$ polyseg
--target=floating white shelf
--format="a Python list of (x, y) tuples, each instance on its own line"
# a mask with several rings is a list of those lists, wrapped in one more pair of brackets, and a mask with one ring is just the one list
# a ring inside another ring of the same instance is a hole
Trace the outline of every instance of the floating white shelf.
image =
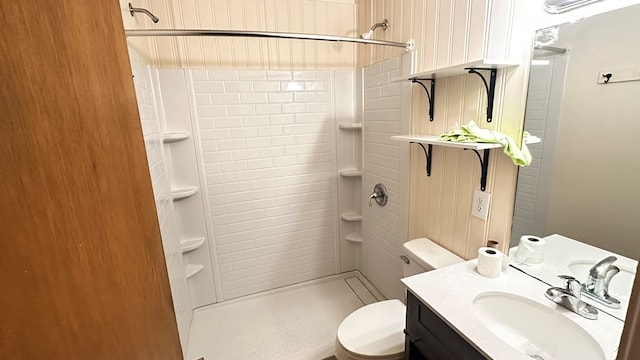
[(171, 190), (173, 201), (178, 201), (189, 197), (192, 196), (197, 193), (198, 189), (198, 188), (194, 186), (192, 187), (179, 188), (173, 189)]
[(162, 137), (163, 141), (163, 143), (171, 143), (180, 141), (188, 139), (191, 135), (190, 132), (186, 131), (180, 131), (176, 132), (171, 132), (163, 133)]
[(339, 124), (338, 127), (339, 129), (346, 130), (353, 130), (362, 129), (362, 122), (357, 122), (359, 123), (341, 124)]
[(205, 238), (201, 237), (200, 238), (196, 238), (188, 239), (180, 241), (180, 245), (182, 253), (186, 253), (195, 250), (199, 248), (204, 244)]
[(542, 141), (542, 139), (538, 137), (532, 136), (525, 139), (525, 144), (529, 145), (530, 144), (534, 144), (541, 143)]
[(495, 61), (488, 61), (485, 59), (462, 64), (460, 64), (448, 67), (430, 70), (423, 72), (411, 74), (403, 78), (402, 80), (409, 80), (419, 78), (431, 78), (437, 76), (437, 78), (454, 76), (466, 74), (468, 73), (467, 68), (493, 68), (498, 69), (518, 66), (520, 63), (515, 63)]
[[(399, 141), (426, 144), (467, 149), (478, 150), (501, 148), (502, 144), (492, 143), (471, 143), (457, 142), (441, 140), (439, 136), (429, 135), (399, 135), (397, 136), (391, 136), (391, 139)], [(533, 144), (541, 142), (540, 138), (534, 136), (529, 138), (524, 142), (527, 144)]]
[(185, 277), (188, 279), (192, 277), (201, 271), (204, 267), (203, 265), (197, 264), (187, 264), (185, 267)]
[(426, 144), (467, 149), (480, 150), (497, 148), (501, 148), (503, 146), (501, 144), (491, 143), (470, 143), (456, 142), (441, 140), (439, 136), (419, 135), (399, 135), (397, 136), (391, 136), (392, 141), (393, 140)]
[[(426, 173), (429, 177), (431, 173), (432, 149), (432, 145), (465, 149), (473, 150), (477, 155), (480, 162), (481, 171), (480, 189), (485, 192), (487, 179), (490, 151), (490, 149), (501, 148), (502, 144), (490, 143), (473, 143), (457, 142), (441, 140), (439, 136), (427, 135), (418, 136), (414, 135), (400, 135), (389, 137), (393, 140), (419, 144), (422, 148), (425, 154), (426, 160)], [(527, 145), (528, 144), (536, 143), (541, 141), (541, 139), (533, 136), (526, 140)], [(482, 157), (478, 151), (479, 150), (483, 150), (484, 154)], [(422, 145), (427, 144), (427, 149)]]
[(349, 234), (344, 238), (348, 241), (354, 243), (362, 243), (362, 239), (361, 234), (357, 232), (354, 232)]
[(345, 221), (351, 222), (355, 222), (363, 220), (362, 219), (362, 215), (357, 213), (345, 213), (341, 214), (341, 219)]
[(345, 177), (361, 177), (362, 175), (362, 170), (354, 169), (342, 169), (344, 170), (339, 170), (339, 175)]

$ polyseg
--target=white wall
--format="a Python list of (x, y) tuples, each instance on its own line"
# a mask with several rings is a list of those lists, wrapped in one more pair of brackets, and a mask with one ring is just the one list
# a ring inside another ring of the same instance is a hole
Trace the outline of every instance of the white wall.
[(192, 308), (189, 297), (185, 275), (183, 260), (175, 225), (170, 183), (163, 151), (161, 121), (158, 114), (158, 106), (154, 94), (150, 67), (134, 52), (130, 50), (129, 54), (134, 78), (134, 82), (149, 166), (160, 227), (166, 264), (169, 278), (173, 302), (183, 353), (186, 353), (190, 324), (192, 317)]
[(553, 45), (571, 48), (568, 60), (565, 91), (562, 103), (556, 148), (554, 175), (547, 226), (547, 233), (558, 233), (634, 258), (639, 257), (638, 236), (640, 229), (640, 193), (636, 190), (640, 181), (640, 168), (637, 161), (640, 148), (637, 136), (640, 131), (638, 116), (640, 112), (640, 81), (620, 82), (601, 85), (596, 83), (600, 72), (625, 66), (635, 68), (640, 61), (640, 47), (629, 45), (637, 43), (637, 35), (640, 31), (640, 5), (600, 15), (572, 25), (569, 31), (561, 31), (560, 42)]
[[(364, 135), (364, 162), (362, 192), (364, 202), (368, 197), (377, 183), (383, 183), (388, 191), (388, 202), (383, 208), (375, 203), (370, 208), (367, 203), (363, 203), (363, 274), (388, 298), (403, 298), (404, 289), (400, 281), (403, 263), (400, 259), (402, 243), (406, 241), (407, 208), (406, 195), (408, 191), (408, 178), (407, 169), (403, 169), (400, 161), (402, 148), (399, 142), (391, 140), (389, 136), (409, 133), (410, 118), (402, 111), (404, 99), (408, 99), (406, 86), (410, 86), (408, 82), (389, 82), (401, 75), (401, 57), (395, 57), (380, 63), (364, 68), (364, 103), (363, 107)], [(403, 114), (406, 118), (403, 124)]]
[(333, 71), (192, 70), (193, 87), (211, 209), (223, 296), (225, 300), (336, 273), (335, 217), (333, 195), (336, 188), (334, 95), (353, 99), (353, 94), (344, 94), (335, 79), (352, 82), (353, 77), (336, 76)]

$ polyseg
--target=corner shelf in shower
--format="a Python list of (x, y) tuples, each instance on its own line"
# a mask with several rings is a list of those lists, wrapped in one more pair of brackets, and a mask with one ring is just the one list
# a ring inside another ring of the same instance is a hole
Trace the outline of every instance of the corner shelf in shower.
[(340, 124), (339, 123), (338, 128), (342, 130), (358, 130), (362, 129), (362, 122), (356, 122), (358, 123)]
[(185, 199), (194, 195), (197, 193), (198, 189), (197, 187), (193, 186), (194, 187), (175, 188), (171, 190), (173, 201), (178, 201), (184, 199)]
[(344, 170), (339, 170), (339, 175), (343, 177), (361, 177), (362, 175), (362, 170), (356, 169), (342, 169)]
[(205, 239), (204, 237), (201, 237), (197, 238), (187, 239), (180, 241), (180, 245), (181, 251), (182, 253), (186, 253), (195, 250), (199, 248), (204, 244)]
[(354, 232), (349, 234), (345, 237), (345, 241), (346, 240), (353, 243), (362, 243), (362, 237), (360, 233), (358, 232)]
[(190, 132), (186, 131), (179, 131), (175, 132), (171, 132), (163, 133), (162, 135), (162, 139), (163, 143), (172, 143), (185, 140), (191, 137), (191, 136)]
[(185, 275), (186, 279), (188, 279), (192, 277), (201, 271), (204, 267), (203, 265), (197, 264), (187, 264), (185, 267)]
[(341, 218), (343, 221), (352, 222), (357, 222), (362, 220), (362, 215), (357, 213), (343, 213), (342, 215), (341, 213)]

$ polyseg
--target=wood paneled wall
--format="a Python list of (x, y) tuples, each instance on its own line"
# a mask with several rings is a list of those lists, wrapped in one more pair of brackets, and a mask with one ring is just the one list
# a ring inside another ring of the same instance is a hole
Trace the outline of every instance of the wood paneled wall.
[[(432, 176), (426, 177), (423, 150), (412, 144), (411, 153), (411, 170), (409, 238), (427, 237), (466, 259), (477, 257), (477, 248), (484, 245), (486, 239), (495, 239), (501, 242), (504, 250), (508, 246), (513, 208), (517, 169), (501, 150), (492, 150), (486, 191), (492, 194), (489, 220), (485, 221), (470, 216), (473, 190), (479, 189), (480, 167), (477, 157), (473, 152), (439, 147), (434, 147)], [(456, 27), (458, 21), (468, 21), (470, 14), (455, 10), (465, 8), (467, 1), (451, 0), (428, 1), (416, 0), (359, 0), (357, 4), (358, 32), (366, 32), (373, 23), (386, 19), (390, 20), (387, 31), (377, 30), (374, 38), (395, 41), (406, 41), (412, 38), (416, 43), (416, 72), (425, 71), (456, 61), (456, 57), (468, 58), (474, 51), (473, 41), (478, 41), (476, 30), (482, 26), (472, 22), (466, 26), (464, 35), (454, 31), (446, 38), (436, 36)], [(438, 79), (436, 85), (435, 121), (431, 123), (427, 119), (428, 104), (422, 87), (414, 86), (412, 97), (412, 121), (414, 134), (438, 135), (448, 131), (457, 124), (462, 124), (474, 119), (481, 127), (500, 131), (517, 138), (521, 134), (524, 115), (528, 67), (519, 67), (499, 71), (493, 123), (486, 123), (486, 93), (480, 79), (475, 74)], [(405, 53), (402, 49), (358, 45), (358, 66), (366, 66)], [(464, 36), (464, 42), (472, 44), (465, 54), (458, 54), (454, 45), (456, 36)], [(482, 11), (483, 7), (474, 3), (475, 11)], [(526, 52), (520, 55), (524, 61), (529, 58)], [(455, 16), (450, 16), (449, 11), (458, 11)]]
[[(194, 28), (217, 29), (252, 30), (322, 34), (344, 36), (357, 36), (355, 22), (355, 5), (353, 1), (343, 0), (183, 0), (179, 1), (161, 0), (148, 0), (146, 5), (144, 1), (138, 6), (147, 6), (161, 21), (155, 25), (143, 15), (138, 15), (144, 23), (144, 28), (158, 28), (185, 29)], [(149, 38), (150, 54), (157, 67), (177, 67), (223, 69), (355, 69), (355, 55), (356, 45), (347, 43), (274, 39), (207, 37), (180, 38), (176, 37)]]
[[(474, 189), (480, 189), (480, 165), (477, 156), (471, 151), (433, 146), (431, 176), (427, 177), (425, 171), (425, 155), (420, 147), (413, 145), (411, 149), (411, 171), (409, 237), (414, 238), (426, 236), (467, 260), (476, 257), (478, 247), (483, 246), (487, 239), (495, 239), (508, 247), (512, 217), (517, 168), (501, 149), (491, 150), (488, 176), (487, 191), (492, 194), (489, 219), (485, 221), (471, 216), (470, 212)], [(428, 122), (427, 114), (428, 105), (424, 91), (416, 87), (413, 92), (413, 133), (435, 135), (447, 132), (459, 124), (474, 120), (484, 127), (489, 127), (485, 121), (486, 97), (484, 90), (479, 88), (480, 79), (472, 75), (438, 79), (436, 87), (436, 101), (434, 105), (434, 122)], [(507, 87), (507, 73), (499, 76), (498, 86)], [(501, 117), (497, 116), (494, 120), (496, 128), (501, 129)], [(496, 107), (497, 113), (509, 111), (506, 107)], [(505, 102), (504, 98), (496, 101)]]

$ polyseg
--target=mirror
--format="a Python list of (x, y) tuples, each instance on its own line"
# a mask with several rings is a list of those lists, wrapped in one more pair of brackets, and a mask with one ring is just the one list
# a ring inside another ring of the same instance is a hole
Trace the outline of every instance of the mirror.
[[(640, 253), (640, 50), (637, 37), (640, 32), (640, 4), (583, 19), (579, 21), (541, 30), (536, 33), (536, 44), (531, 69), (524, 130), (543, 139), (541, 144), (529, 145), (533, 158), (532, 166), (520, 169), (518, 180), (512, 232), (511, 246), (517, 246), (522, 235), (531, 234), (543, 237), (556, 234), (602, 249), (600, 256), (612, 253), (629, 258), (625, 266), (633, 278)], [(546, 263), (521, 268), (549, 284), (558, 285), (558, 269), (544, 269)], [(558, 251), (553, 256), (565, 258), (567, 263), (572, 262), (573, 251)], [(582, 282), (588, 275), (590, 265), (584, 262), (578, 271), (586, 273), (575, 276)], [(545, 259), (549, 249), (545, 247)], [(617, 316), (624, 318), (624, 313)]]

